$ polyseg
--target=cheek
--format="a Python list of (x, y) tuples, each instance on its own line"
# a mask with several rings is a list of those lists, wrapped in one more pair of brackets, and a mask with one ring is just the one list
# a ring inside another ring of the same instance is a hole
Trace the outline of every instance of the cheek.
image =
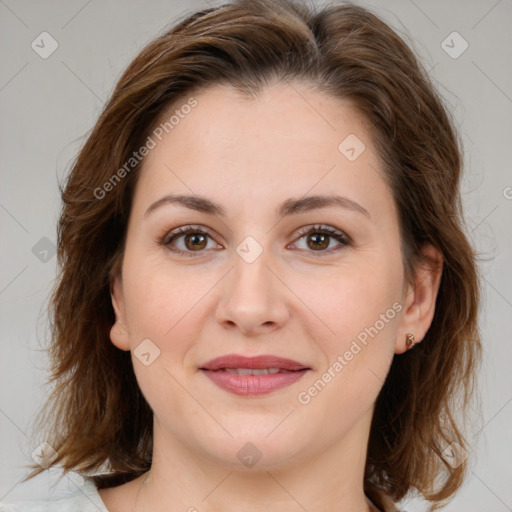
[[(201, 299), (213, 285), (215, 276), (178, 272), (165, 261), (157, 262), (132, 255), (126, 262), (124, 273), (124, 289), (126, 301), (126, 313), (131, 345), (133, 366), (139, 387), (155, 414), (165, 411), (173, 415), (191, 415), (191, 411), (184, 410), (191, 399), (181, 385), (185, 380), (189, 369), (187, 355), (193, 348), (194, 342), (199, 336), (198, 332), (203, 322), (199, 317), (203, 312)], [(150, 353), (149, 359), (150, 363), (146, 365), (139, 357), (142, 340), (150, 340), (151, 344), (146, 345), (145, 353)], [(199, 411), (193, 413), (199, 415)]]
[(394, 345), (399, 317), (402, 306), (400, 302), (402, 285), (401, 260), (394, 255), (367, 251), (364, 255), (359, 254), (358, 263), (352, 262), (337, 268), (335, 273), (331, 267), (324, 275), (306, 276), (295, 280), (294, 287), (301, 299), (316, 315), (310, 315), (316, 326), (309, 334), (323, 354), (321, 366), (316, 374), (304, 387), (303, 404), (310, 399), (320, 408), (315, 412), (321, 414), (321, 407), (329, 406), (333, 413), (342, 415), (362, 413), (371, 406), (384, 382), (394, 354)]
[(296, 398), (310, 417), (323, 418), (325, 440), (336, 438), (341, 430), (349, 429), (362, 415), (372, 407), (384, 382), (394, 355), (394, 343), (399, 314), (401, 309), (398, 280), (393, 280), (393, 273), (369, 272), (368, 267), (357, 272), (352, 266), (351, 272), (336, 274), (328, 287), (328, 292), (320, 293), (327, 283), (318, 282), (304, 289), (304, 302), (309, 304), (327, 327), (320, 325), (319, 335), (314, 337), (315, 343), (323, 355), (322, 364), (301, 389), (302, 394)]
[[(400, 301), (402, 284), (401, 269), (401, 262), (393, 259), (379, 258), (373, 253), (335, 267), (333, 266), (306, 273), (293, 273), (286, 280), (309, 312), (308, 317), (313, 318), (313, 323), (318, 324), (317, 331), (318, 337), (334, 347), (355, 337), (362, 331), (378, 322), (378, 326), (382, 329), (380, 317), (392, 308), (385, 320), (394, 320), (396, 311), (392, 309), (394, 303)], [(386, 326), (395, 323), (386, 321)]]
[(125, 280), (124, 287), (126, 302), (126, 312), (128, 325), (131, 333), (145, 336), (154, 335), (157, 339), (164, 340), (171, 335), (189, 315), (193, 315), (200, 305), (200, 300), (213, 285), (215, 281), (214, 277), (207, 273), (181, 271), (162, 258), (138, 258), (134, 255), (125, 265)]

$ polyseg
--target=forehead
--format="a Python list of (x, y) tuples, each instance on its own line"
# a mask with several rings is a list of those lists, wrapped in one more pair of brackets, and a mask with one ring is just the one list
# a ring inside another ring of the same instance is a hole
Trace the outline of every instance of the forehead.
[[(302, 153), (306, 154), (314, 147), (323, 152), (337, 150), (345, 131), (351, 129), (362, 139), (367, 139), (365, 120), (348, 100), (340, 100), (317, 90), (311, 84), (299, 83), (278, 83), (265, 87), (254, 96), (249, 96), (230, 86), (222, 85), (211, 86), (193, 95), (185, 96), (160, 116), (159, 124), (165, 132), (163, 138), (178, 142), (186, 138), (189, 146), (200, 140), (202, 147), (211, 156), (237, 150), (245, 154), (252, 149), (261, 147), (262, 142), (269, 145), (271, 149), (282, 150), (296, 142), (295, 152), (300, 150), (300, 146), (305, 143), (306, 147)], [(279, 157), (281, 151), (254, 154), (259, 157)], [(173, 150), (181, 156), (185, 155), (177, 145)], [(186, 107), (193, 97), (196, 106), (191, 108)], [(159, 150), (152, 152), (152, 156), (159, 156)], [(188, 157), (199, 157), (205, 153), (190, 155)]]
[[(296, 196), (301, 197), (314, 188), (315, 193), (348, 191), (357, 197), (360, 189), (372, 185), (375, 195), (386, 191), (379, 160), (373, 148), (364, 119), (350, 103), (330, 96), (302, 83), (268, 85), (256, 97), (249, 97), (228, 86), (212, 86), (192, 96), (185, 96), (159, 118), (160, 138), (153, 136), (156, 144), (145, 159), (136, 194), (144, 202), (157, 199), (162, 193), (178, 191), (234, 199), (242, 195), (247, 200), (261, 201), (265, 198), (270, 201), (274, 195)], [(193, 104), (192, 108), (182, 107)]]

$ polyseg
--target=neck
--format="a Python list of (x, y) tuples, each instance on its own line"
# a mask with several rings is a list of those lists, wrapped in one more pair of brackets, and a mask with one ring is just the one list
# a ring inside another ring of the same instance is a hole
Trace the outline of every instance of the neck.
[(155, 419), (154, 438), (154, 455), (151, 470), (130, 484), (136, 491), (133, 501), (135, 505), (134, 512), (186, 511), (191, 512), (232, 512), (242, 510), (246, 512), (267, 511), (294, 512), (302, 509), (311, 512), (330, 510), (348, 512), (366, 512), (373, 510), (363, 491), (364, 468), (371, 415), (371, 410), (344, 438), (333, 445), (326, 444), (321, 452), (314, 454), (295, 454), (287, 463), (273, 464), (263, 464), (264, 458), (251, 469), (225, 465), (213, 459), (206, 458), (164, 430)]

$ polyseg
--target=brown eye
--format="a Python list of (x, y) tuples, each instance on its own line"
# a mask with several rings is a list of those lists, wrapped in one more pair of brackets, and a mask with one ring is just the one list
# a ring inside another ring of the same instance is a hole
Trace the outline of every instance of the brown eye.
[(320, 233), (315, 233), (307, 235), (307, 241), (308, 247), (314, 250), (324, 249), (328, 248), (330, 240), (329, 241), (330, 236)]
[(193, 251), (200, 250), (206, 247), (207, 243), (207, 238), (204, 234), (200, 233), (195, 233), (191, 234), (186, 234), (184, 240), (185, 246), (189, 249)]
[[(221, 246), (215, 242), (209, 233), (198, 227), (192, 226), (185, 226), (177, 229), (168, 234), (161, 243), (173, 252), (189, 256), (193, 256), (193, 253), (208, 253), (205, 249), (212, 248), (221, 248)], [(208, 242), (212, 243), (210, 247), (208, 247)]]
[[(295, 243), (299, 245), (299, 249), (304, 250), (316, 256), (327, 255), (341, 249), (346, 246), (350, 245), (351, 239), (342, 232), (328, 226), (319, 225), (302, 229), (299, 233), (300, 237)], [(299, 242), (305, 242), (301, 248)], [(333, 241), (338, 243), (331, 244)]]

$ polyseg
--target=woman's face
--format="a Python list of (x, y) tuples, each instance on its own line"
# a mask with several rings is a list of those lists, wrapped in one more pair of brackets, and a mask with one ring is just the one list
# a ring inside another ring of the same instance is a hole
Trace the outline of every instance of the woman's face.
[[(395, 353), (404, 352), (405, 332), (422, 326), (412, 324), (413, 295), (404, 279), (397, 214), (392, 195), (383, 178), (382, 168), (362, 119), (348, 104), (298, 83), (268, 86), (257, 99), (244, 97), (227, 86), (209, 87), (188, 102), (191, 108), (180, 108), (189, 98), (178, 103), (164, 120), (176, 113), (174, 121), (155, 133), (134, 194), (121, 277), (112, 286), (116, 320), (111, 332), (112, 341), (119, 348), (132, 351), (133, 367), (140, 387), (155, 415), (155, 443), (177, 446), (206, 460), (234, 467), (286, 467), (327, 452), (352, 451), (360, 460), (364, 456), (373, 407)], [(172, 195), (190, 197), (180, 202), (162, 198)], [(285, 359), (250, 359), (261, 355)], [(215, 360), (236, 354), (240, 359)], [(336, 196), (342, 199), (327, 202), (325, 198)], [(191, 227), (190, 234), (176, 232)], [(416, 331), (417, 339), (425, 333)]]

